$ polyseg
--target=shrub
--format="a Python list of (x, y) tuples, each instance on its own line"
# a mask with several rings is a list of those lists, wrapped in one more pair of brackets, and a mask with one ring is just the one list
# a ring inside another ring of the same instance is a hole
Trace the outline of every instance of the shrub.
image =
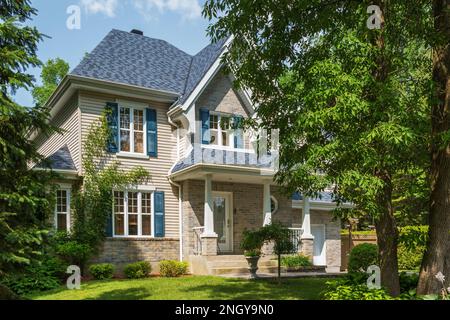
[(369, 289), (367, 285), (359, 284), (349, 284), (345, 282), (339, 281), (332, 281), (327, 283), (327, 288), (323, 295), (326, 300), (392, 300), (393, 298), (382, 289)]
[(415, 291), (417, 287), (419, 279), (419, 278), (418, 274), (409, 274), (405, 272), (403, 272), (399, 274), (400, 285), (400, 289), (401, 293), (411, 293), (411, 291)]
[(103, 280), (110, 279), (113, 277), (114, 271), (115, 270), (113, 265), (111, 264), (105, 263), (103, 264), (95, 264), (90, 266), (89, 269), (90, 274), (97, 280)]
[(177, 261), (171, 260), (165, 260), (160, 262), (159, 267), (160, 265), (160, 272), (161, 276), (166, 277), (177, 277), (183, 275), (187, 273), (188, 265), (188, 263), (184, 262)]
[(34, 292), (50, 290), (59, 287), (66, 271), (66, 265), (57, 258), (44, 256), (41, 262), (36, 262), (26, 268), (22, 274), (14, 274), (6, 276), (1, 282), (15, 293), (21, 296)]
[(85, 263), (92, 253), (93, 251), (89, 245), (80, 243), (76, 241), (70, 241), (57, 245), (56, 253), (69, 263), (77, 265), (83, 267)]
[(243, 237), (240, 246), (244, 251), (244, 255), (246, 256), (253, 257), (260, 256), (261, 252), (261, 248), (263, 245), (264, 240), (263, 239), (261, 233), (258, 231), (253, 231), (245, 230), (243, 233)]
[(412, 270), (417, 271), (420, 269), (424, 253), (426, 248), (423, 246), (418, 246), (414, 248), (409, 248), (402, 244), (399, 244), (398, 249), (398, 266), (400, 270)]
[(130, 264), (127, 265), (124, 269), (124, 273), (126, 277), (130, 279), (134, 279), (145, 278), (149, 276), (151, 271), (151, 264), (145, 261), (141, 261), (143, 262), (138, 262)]
[(282, 257), (281, 261), (281, 265), (285, 267), (293, 268), (300, 267), (311, 266), (312, 264), (309, 259), (309, 258), (303, 255), (299, 254), (297, 255), (291, 255)]
[(349, 258), (348, 269), (349, 273), (354, 272), (366, 272), (367, 268), (372, 265), (378, 265), (378, 247), (374, 244), (364, 243), (354, 247), (351, 252)]

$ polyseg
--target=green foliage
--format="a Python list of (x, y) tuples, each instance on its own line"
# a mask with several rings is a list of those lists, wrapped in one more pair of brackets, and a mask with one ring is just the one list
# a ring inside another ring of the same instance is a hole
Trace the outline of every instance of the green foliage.
[[(104, 114), (99, 121), (92, 125), (83, 146), (83, 156), (82, 161), (84, 172), (83, 187), (74, 192), (72, 205), (74, 220), (73, 231), (71, 235), (71, 240), (75, 241), (79, 244), (88, 246), (91, 250), (82, 251), (91, 254), (95, 254), (105, 237), (107, 218), (112, 214), (113, 190), (131, 188), (145, 181), (149, 178), (149, 173), (141, 167), (137, 167), (127, 171), (120, 169), (120, 162), (112, 160), (106, 150), (110, 134), (110, 130), (107, 123), (106, 114)], [(80, 261), (84, 263), (90, 256), (87, 255)]]
[(419, 246), (413, 249), (409, 249), (402, 244), (398, 245), (398, 264), (399, 270), (412, 270), (417, 271), (420, 269), (423, 258), (425, 251), (425, 246)]
[(188, 263), (187, 262), (183, 262), (171, 260), (164, 260), (159, 263), (160, 270), (160, 275), (164, 277), (179, 277), (179, 276), (187, 274), (188, 267)]
[(420, 269), (423, 257), (425, 252), (426, 246), (428, 239), (428, 226), (406, 226), (399, 229), (398, 263), (400, 270), (414, 270), (416, 271)]
[(29, 0), (19, 1), (13, 1), (1, 0), (0, 6), (0, 148), (0, 277), (31, 264), (33, 260), (39, 258), (41, 246), (46, 234), (47, 218), (53, 210), (52, 200), (53, 192), (48, 186), (49, 180), (55, 176), (48, 172), (30, 170), (29, 165), (43, 161), (29, 137), (31, 132), (39, 131), (43, 134), (50, 134), (55, 131), (48, 123), (48, 111), (38, 108), (27, 108), (16, 104), (11, 97), (19, 88), (27, 90), (33, 85), (34, 77), (26, 72), (28, 68), (39, 66), (40, 62), (36, 55), (38, 43), (42, 40), (42, 36), (37, 29), (28, 25), (27, 20), (32, 19), (36, 13)]
[(138, 262), (130, 264), (129, 264), (124, 268), (124, 272), (125, 276), (129, 279), (136, 279), (145, 278), (149, 276), (151, 272), (151, 264), (145, 261), (141, 261), (143, 262)]
[(351, 252), (349, 258), (348, 269), (349, 273), (354, 272), (366, 272), (367, 268), (372, 265), (378, 265), (378, 247), (374, 244), (364, 243), (354, 247)]
[[(335, 186), (333, 192), (339, 202), (346, 200), (367, 213), (378, 224), (394, 226), (395, 220), (391, 219), (394, 202), (404, 215), (408, 207), (415, 207), (411, 197), (426, 197), (426, 190), (420, 189), (429, 167), (430, 121), (429, 103), (432, 90), (430, 46), (426, 39), (433, 34), (433, 27), (430, 2), (424, 1), (411, 4), (405, 0), (379, 1), (381, 12), (386, 15), (381, 28), (373, 30), (366, 27), (368, 1), (318, 1), (302, 0), (283, 2), (268, 0), (253, 2), (228, 0), (207, 0), (202, 14), (212, 21), (207, 32), (215, 40), (233, 35), (233, 43), (223, 57), (236, 79), (236, 87), (250, 89), (259, 117), (257, 127), (279, 129), (280, 145), (279, 170), (275, 178), (278, 184), (284, 186), (287, 194), (297, 191), (309, 196), (315, 196), (330, 186)], [(379, 251), (383, 256), (382, 272), (388, 272), (381, 278), (391, 292), (397, 291), (396, 273), (393, 266), (396, 235), (385, 232), (379, 235), (386, 238), (380, 244), (389, 243)], [(401, 199), (402, 195), (410, 199)]]
[(103, 280), (112, 279), (114, 274), (115, 269), (113, 265), (108, 263), (105, 263), (101, 264), (95, 264), (90, 266), (89, 269), (89, 273), (97, 280)]
[(407, 226), (399, 229), (399, 243), (404, 245), (408, 249), (412, 250), (418, 247), (425, 247), (427, 243), (428, 239), (428, 226)]
[(1, 282), (4, 285), (11, 289), (15, 293), (21, 296), (34, 292), (40, 291), (44, 291), (56, 288), (60, 286), (62, 278), (66, 270), (66, 264), (56, 258), (49, 256), (39, 262), (35, 262), (24, 269), (22, 273), (12, 274), (5, 277)]
[(399, 276), (400, 282), (400, 286), (401, 292), (405, 294), (408, 293), (415, 292), (415, 288), (416, 289), (418, 284), (419, 278), (418, 274), (414, 273), (409, 274), (405, 272), (401, 272)]
[(274, 246), (274, 253), (278, 255), (294, 253), (295, 249), (293, 242), (291, 240), (290, 234), (290, 230), (282, 225), (281, 223), (274, 221), (270, 224), (262, 227), (259, 231), (261, 238), (266, 242), (273, 242)]
[(48, 60), (42, 67), (41, 76), (42, 82), (42, 86), (37, 86), (33, 88), (32, 94), (34, 101), (37, 106), (43, 106), (52, 94), (56, 89), (59, 84), (69, 71), (69, 64), (60, 58)]
[(251, 256), (253, 257), (260, 256), (261, 252), (261, 248), (264, 242), (264, 238), (263, 240), (260, 230), (254, 231), (244, 230), (241, 243), (240, 246), (242, 250), (243, 248), (245, 256)]
[(304, 256), (305, 255), (297, 254), (299, 255), (295, 255), (283, 256), (281, 259), (281, 265), (285, 267), (295, 268), (296, 267), (301, 267), (312, 266), (312, 264), (308, 257)]
[(93, 250), (88, 244), (78, 243), (80, 242), (70, 240), (64, 243), (60, 244), (56, 247), (56, 253), (66, 261), (72, 265), (84, 266), (86, 262), (92, 254)]
[(333, 282), (327, 282), (328, 287), (324, 293), (324, 298), (327, 300), (393, 300), (393, 298), (387, 294), (385, 290), (381, 289), (368, 289), (367, 285), (349, 285), (343, 284), (338, 281)]

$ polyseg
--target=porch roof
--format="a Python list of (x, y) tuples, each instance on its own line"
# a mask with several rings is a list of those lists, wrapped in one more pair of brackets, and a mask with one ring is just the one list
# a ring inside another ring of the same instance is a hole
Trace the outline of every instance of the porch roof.
[(48, 157), (42, 162), (38, 164), (35, 168), (45, 169), (46, 168), (54, 170), (65, 170), (76, 171), (77, 169), (72, 158), (70, 151), (66, 144), (57, 151)]

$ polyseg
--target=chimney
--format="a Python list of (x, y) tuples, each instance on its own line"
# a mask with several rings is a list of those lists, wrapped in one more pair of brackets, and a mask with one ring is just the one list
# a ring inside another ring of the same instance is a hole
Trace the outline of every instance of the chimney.
[(134, 34), (140, 35), (142, 36), (144, 35), (143, 31), (136, 29), (132, 29), (130, 32)]

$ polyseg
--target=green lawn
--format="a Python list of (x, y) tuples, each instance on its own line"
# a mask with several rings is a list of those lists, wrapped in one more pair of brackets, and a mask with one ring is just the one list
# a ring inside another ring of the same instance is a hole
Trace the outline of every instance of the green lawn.
[(281, 285), (275, 280), (269, 280), (265, 279), (251, 280), (234, 279), (208, 276), (191, 276), (180, 278), (152, 278), (140, 280), (126, 280), (94, 281), (83, 284), (81, 290), (68, 290), (64, 288), (29, 296), (30, 299), (45, 300), (161, 300), (233, 300), (248, 299), (267, 300), (272, 299), (276, 300), (281, 299), (315, 300), (320, 299), (320, 293), (325, 289), (325, 282), (333, 279), (317, 278), (283, 279)]

